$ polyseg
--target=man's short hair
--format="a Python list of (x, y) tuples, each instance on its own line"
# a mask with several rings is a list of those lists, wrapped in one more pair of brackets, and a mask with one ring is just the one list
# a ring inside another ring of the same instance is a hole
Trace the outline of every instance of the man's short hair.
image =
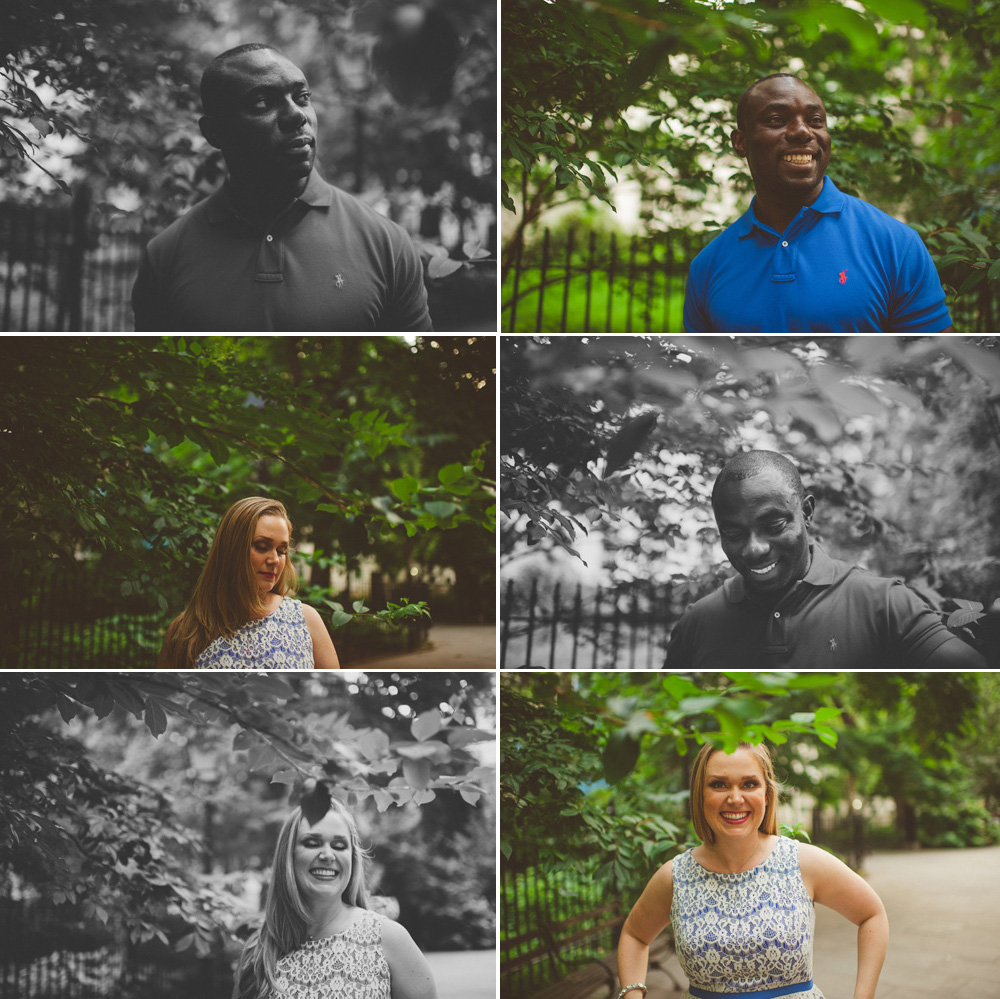
[(760, 84), (769, 80), (782, 77), (787, 77), (799, 80), (801, 82), (806, 83), (793, 73), (787, 72), (779, 72), (761, 78), (753, 82), (742, 94), (737, 104), (736, 114), (737, 128), (743, 131), (745, 126), (744, 120), (745, 106), (748, 99), (753, 90)]
[(718, 493), (722, 485), (731, 482), (744, 480), (769, 470), (776, 472), (793, 492), (797, 502), (801, 503), (805, 496), (805, 490), (798, 470), (791, 461), (779, 453), (765, 450), (752, 450), (738, 454), (725, 463), (714, 484), (712, 495), (712, 504), (715, 508)]
[(252, 51), (264, 50), (279, 51), (270, 45), (261, 43), (245, 43), (227, 50), (213, 58), (204, 71), (200, 83), (200, 96), (204, 115), (220, 115), (226, 113), (229, 109), (223, 106), (221, 98), (221, 82), (224, 75), (224, 66), (230, 59)]

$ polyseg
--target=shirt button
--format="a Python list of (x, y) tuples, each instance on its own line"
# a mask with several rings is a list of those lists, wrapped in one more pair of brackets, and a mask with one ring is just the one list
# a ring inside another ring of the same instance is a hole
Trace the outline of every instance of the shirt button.
[(781, 616), (780, 612), (775, 611), (777, 612), (774, 612), (774, 618), (779, 620)]
[(265, 237), (267, 242), (272, 242), (273, 240), (273, 236), (269, 234)]
[(788, 247), (788, 245), (789, 245), (787, 241), (783, 241), (781, 245), (784, 247)]

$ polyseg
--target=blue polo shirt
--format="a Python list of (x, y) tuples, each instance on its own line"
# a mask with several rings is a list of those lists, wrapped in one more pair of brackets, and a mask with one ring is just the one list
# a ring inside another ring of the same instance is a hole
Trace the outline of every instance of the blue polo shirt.
[(941, 615), (899, 579), (882, 577), (831, 557), (814, 543), (808, 572), (773, 604), (758, 604), (738, 574), (725, 581), (721, 587), (688, 607), (671, 631), (665, 668), (677, 671), (740, 669), (845, 670), (985, 667), (981, 656), (944, 626)]
[(747, 212), (715, 238), (691, 263), (684, 307), (684, 328), (688, 333), (751, 334), (869, 334), (892, 333), (933, 334), (952, 325), (941, 284), (932, 260), (916, 231), (871, 205), (841, 192), (828, 176), (815, 203), (802, 208), (783, 234), (760, 222), (754, 215), (755, 198)]
[(224, 185), (151, 240), (143, 256), (132, 297), (137, 331), (174, 331), (395, 332), (431, 330), (421, 260), (407, 232), (359, 200), (325, 182), (314, 169), (302, 194), (264, 230), (256, 229), (236, 213)]

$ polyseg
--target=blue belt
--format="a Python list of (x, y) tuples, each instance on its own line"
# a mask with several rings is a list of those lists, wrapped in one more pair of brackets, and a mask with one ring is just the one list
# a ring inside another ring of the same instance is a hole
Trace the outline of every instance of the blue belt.
[(692, 986), (687, 987), (690, 994), (698, 999), (771, 999), (813, 989), (813, 979), (801, 983), (768, 989), (746, 992), (717, 992), (705, 990)]

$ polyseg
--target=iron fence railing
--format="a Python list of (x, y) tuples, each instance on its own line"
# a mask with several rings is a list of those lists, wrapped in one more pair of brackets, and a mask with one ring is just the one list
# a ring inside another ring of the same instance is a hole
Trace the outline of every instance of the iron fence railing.
[[(683, 332), (683, 301), (690, 262), (718, 232), (698, 233), (686, 230), (627, 236), (570, 230), (560, 232), (544, 229), (540, 240), (508, 246), (501, 297), (501, 330), (506, 333), (539, 334), (677, 334)], [(997, 284), (984, 282), (973, 292), (947, 302), (957, 332), (969, 335), (995, 333), (1000, 322), (1000, 296)]]
[[(168, 624), (183, 608), (151, 609), (145, 597), (122, 598), (115, 590), (118, 581), (103, 577), (91, 567), (83, 565), (36, 579), (24, 578), (0, 604), (0, 668), (154, 668)], [(414, 651), (427, 638), (429, 622), (424, 618), (390, 629), (369, 617), (361, 616), (331, 633), (342, 664), (380, 655)], [(418, 580), (392, 585), (373, 572), (369, 577), (349, 576), (346, 591), (335, 595), (350, 611), (353, 600), (363, 600), (372, 611), (383, 610), (388, 602), (427, 600), (433, 612), (433, 598), (429, 587)], [(330, 618), (329, 609), (314, 592), (305, 599), (316, 606), (325, 620)]]
[(704, 244), (705, 237), (685, 230), (644, 236), (620, 237), (612, 233), (605, 241), (592, 231), (582, 236), (572, 229), (558, 237), (546, 228), (540, 243), (526, 249), (522, 244), (517, 246), (504, 276), (501, 328), (508, 333), (680, 333), (685, 280), (689, 263)]
[(153, 233), (143, 230), (136, 220), (112, 217), (91, 211), (85, 186), (78, 191), (71, 204), (55, 207), (0, 202), (0, 331), (123, 331), (132, 329), (130, 295), (143, 247)]
[(0, 870), (0, 999), (180, 999), (213, 999), (230, 994), (234, 985), (230, 957), (220, 949), (212, 955), (197, 957), (193, 950), (178, 952), (159, 942), (137, 946), (131, 943), (113, 913), (106, 925), (84, 917), (80, 904), (66, 903), (56, 906), (43, 897), (24, 897), (17, 881)]
[(501, 874), (500, 907), (500, 999), (525, 999), (552, 982), (562, 979), (577, 965), (589, 960), (605, 958), (614, 950), (627, 909), (622, 892), (610, 884), (567, 874), (544, 873), (533, 867), (521, 870), (503, 870)]
[[(151, 228), (140, 217), (104, 213), (91, 209), (88, 187), (80, 185), (72, 200), (63, 204), (41, 205), (0, 202), (0, 331), (43, 332), (130, 332), (134, 330), (131, 293), (146, 243), (165, 226)], [(431, 314), (436, 330), (496, 330), (496, 285), (495, 260), (477, 260), (475, 266), (468, 263), (441, 280), (426, 279)], [(415, 230), (420, 218), (413, 218), (401, 196), (381, 207), (412, 234), (449, 250), (456, 262), (463, 259), (462, 245), (489, 244), (493, 231), (479, 217), (439, 217), (439, 232)]]
[(504, 589), (501, 603), (500, 668), (573, 670), (658, 669), (663, 665), (669, 630), (674, 619), (670, 602), (672, 589), (669, 584), (635, 583), (626, 592), (598, 587), (587, 590), (580, 584), (564, 589), (558, 581), (550, 588), (540, 588), (538, 578), (520, 586), (510, 579)]

